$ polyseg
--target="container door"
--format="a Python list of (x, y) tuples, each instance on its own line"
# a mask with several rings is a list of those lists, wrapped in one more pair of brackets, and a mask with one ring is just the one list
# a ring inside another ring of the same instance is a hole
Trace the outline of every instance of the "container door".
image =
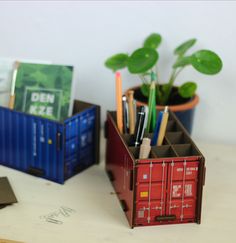
[(189, 162), (183, 161), (185, 162), (173, 162), (169, 164), (168, 183), (168, 193), (166, 213), (168, 215), (175, 215), (177, 220), (181, 221), (195, 218), (195, 210), (196, 202), (197, 188), (198, 168), (199, 162)]
[(95, 163), (96, 157), (95, 159), (96, 139), (95, 140), (96, 132), (96, 126), (95, 122), (96, 114), (96, 108), (94, 107), (87, 109), (72, 117), (67, 119), (65, 123), (66, 136), (65, 139), (65, 173), (66, 179), (76, 174), (86, 168)]
[(136, 224), (146, 224), (155, 223), (156, 217), (160, 216), (165, 215), (166, 194), (167, 176), (167, 165), (164, 161), (163, 163), (158, 163), (142, 164), (138, 165), (137, 170), (137, 180), (136, 203)]
[(28, 173), (48, 179), (60, 183), (64, 183), (64, 153), (63, 148), (64, 132), (63, 125), (50, 121), (43, 119), (33, 117), (28, 119), (27, 130), (27, 147), (30, 149), (27, 149)]

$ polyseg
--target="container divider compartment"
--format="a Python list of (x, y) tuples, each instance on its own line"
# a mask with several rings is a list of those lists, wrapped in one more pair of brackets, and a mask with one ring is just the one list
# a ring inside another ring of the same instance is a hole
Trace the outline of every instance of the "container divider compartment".
[[(139, 159), (140, 145), (139, 147), (135, 147), (131, 146), (133, 147), (129, 147), (129, 151), (131, 152), (135, 159)], [(153, 147), (154, 148), (152, 145), (151, 149), (148, 159), (155, 158), (156, 158), (156, 155), (154, 153)]]
[(152, 147), (154, 155), (155, 155), (155, 158), (167, 158), (176, 157), (178, 156), (175, 151), (176, 150), (173, 150), (172, 146), (168, 145), (163, 145), (159, 146), (156, 146)]
[(177, 153), (179, 157), (194, 156), (200, 156), (200, 155), (197, 149), (191, 144), (175, 144), (177, 145), (172, 145), (174, 149)]
[(170, 143), (171, 144), (186, 144), (190, 143), (190, 139), (188, 138), (187, 137), (183, 132), (179, 131), (180, 132), (167, 132), (165, 136), (165, 137)]
[(174, 132), (181, 131), (180, 127), (177, 125), (176, 121), (172, 120), (168, 120), (167, 125), (166, 132)]

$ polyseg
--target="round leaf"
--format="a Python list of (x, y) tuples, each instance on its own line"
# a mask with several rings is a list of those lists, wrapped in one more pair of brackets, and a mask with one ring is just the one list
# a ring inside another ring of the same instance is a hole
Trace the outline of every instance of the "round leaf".
[(209, 50), (201, 50), (199, 51), (198, 51), (193, 54), (192, 55), (192, 66), (198, 71), (202, 73), (211, 75), (216, 74), (221, 71), (223, 65), (221, 60), (219, 56), (215, 53)]
[(147, 72), (147, 71), (155, 65), (158, 59), (158, 54), (156, 50), (149, 48), (140, 48), (132, 53), (132, 54), (128, 59), (128, 64), (127, 64), (129, 72), (134, 74)]
[(178, 92), (183, 98), (189, 98), (193, 96), (194, 95), (197, 88), (197, 84), (193, 82), (187, 82), (185, 83), (179, 87)]
[(123, 53), (119, 53), (119, 54), (114, 55), (109, 58), (105, 61), (105, 66), (108, 68), (113, 69), (111, 70), (116, 71), (118, 70), (126, 67), (127, 65), (127, 63), (128, 55)]
[(191, 39), (187, 41), (180, 45), (174, 50), (174, 54), (179, 55), (181, 56), (185, 54), (188, 49), (190, 48), (196, 43), (196, 39)]
[(162, 38), (160, 34), (154, 33), (150, 35), (145, 39), (144, 44), (143, 46), (146, 47), (150, 48), (155, 49), (160, 45)]

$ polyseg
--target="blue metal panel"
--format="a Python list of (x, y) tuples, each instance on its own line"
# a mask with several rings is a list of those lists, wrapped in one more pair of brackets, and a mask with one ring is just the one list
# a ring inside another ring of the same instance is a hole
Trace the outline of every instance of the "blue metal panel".
[[(96, 108), (97, 107), (93, 106), (65, 121), (66, 133), (66, 139), (65, 150), (66, 158), (65, 156), (66, 162), (65, 161), (66, 169), (66, 178), (70, 177), (82, 170), (86, 168), (90, 165), (95, 163), (95, 155), (94, 150), (96, 138), (95, 140), (95, 124)], [(88, 151), (85, 154), (84, 151)]]

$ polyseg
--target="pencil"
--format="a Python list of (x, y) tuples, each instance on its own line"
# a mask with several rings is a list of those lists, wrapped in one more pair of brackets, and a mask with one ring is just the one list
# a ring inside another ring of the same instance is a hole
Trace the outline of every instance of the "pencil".
[(120, 132), (121, 134), (123, 131), (123, 120), (122, 103), (122, 84), (121, 75), (118, 71), (116, 74), (116, 100), (117, 116), (117, 123), (118, 129)]
[(13, 109), (14, 108), (15, 98), (15, 92), (16, 76), (17, 76), (18, 68), (20, 63), (17, 60), (14, 65), (14, 68), (12, 78), (11, 90), (9, 104), (9, 109)]
[(134, 100), (133, 96), (134, 92), (133, 90), (129, 90), (128, 93), (128, 100), (129, 116), (129, 132), (130, 134), (134, 134), (135, 126), (134, 107), (133, 102), (134, 104)]
[(162, 117), (161, 126), (160, 124), (160, 129), (157, 142), (157, 146), (158, 146), (162, 145), (166, 130), (168, 120), (169, 114), (168, 110), (168, 106), (166, 106), (163, 113)]

